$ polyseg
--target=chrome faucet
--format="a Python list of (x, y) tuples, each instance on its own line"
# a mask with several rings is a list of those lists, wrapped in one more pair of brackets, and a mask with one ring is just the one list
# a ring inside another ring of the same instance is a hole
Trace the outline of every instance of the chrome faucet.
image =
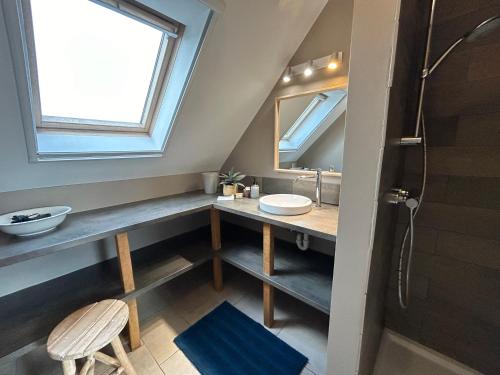
[(316, 178), (316, 185), (315, 190), (316, 202), (315, 206), (317, 207), (321, 207), (321, 203), (322, 199), (321, 200), (322, 194), (322, 170), (318, 168), (317, 170), (316, 168), (316, 175), (303, 175), (298, 177), (293, 181), (296, 182), (302, 179), (307, 179)]

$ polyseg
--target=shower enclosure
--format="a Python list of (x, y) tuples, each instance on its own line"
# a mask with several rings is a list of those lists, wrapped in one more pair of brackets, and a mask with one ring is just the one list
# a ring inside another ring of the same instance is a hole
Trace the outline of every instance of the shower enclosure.
[(421, 165), (421, 183), (418, 197), (411, 198), (406, 190), (396, 188), (395, 198), (389, 198), (389, 202), (397, 204), (404, 203), (408, 210), (409, 219), (400, 245), (398, 267), (398, 298), (401, 308), (407, 309), (410, 297), (410, 283), (411, 269), (415, 239), (414, 227), (416, 218), (424, 198), (427, 179), (427, 142), (424, 109), (425, 88), (427, 82), (431, 77), (433, 73), (446, 59), (453, 51), (463, 43), (472, 43), (494, 32), (500, 25), (500, 15), (494, 15), (483, 20), (471, 29), (467, 31), (452, 43), (431, 64), (430, 59), (432, 36), (437, 0), (432, 0), (427, 33), (423, 66), (421, 74), (414, 137), (401, 137), (401, 146), (421, 145), (422, 160)]

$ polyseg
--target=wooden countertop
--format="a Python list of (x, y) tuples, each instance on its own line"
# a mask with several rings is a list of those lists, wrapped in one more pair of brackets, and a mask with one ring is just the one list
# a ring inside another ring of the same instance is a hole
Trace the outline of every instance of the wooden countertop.
[(222, 211), (228, 212), (289, 229), (295, 230), (328, 240), (336, 241), (338, 218), (338, 206), (323, 204), (322, 207), (315, 207), (307, 214), (292, 216), (284, 216), (269, 214), (259, 209), (259, 199), (252, 199), (244, 198), (231, 201), (216, 201), (213, 206)]
[(44, 235), (27, 238), (22, 238), (0, 234), (0, 267), (6, 266), (53, 253), (82, 244), (102, 239), (123, 232), (136, 229), (147, 225), (206, 210), (214, 207), (218, 209), (282, 227), (296, 230), (329, 240), (335, 241), (337, 232), (338, 214), (338, 207), (329, 205), (319, 208), (314, 207), (310, 213), (297, 216), (280, 216), (268, 214), (258, 209), (258, 199), (245, 199), (230, 201), (217, 201), (216, 195), (207, 195), (202, 192), (192, 192), (172, 196), (77, 213), (68, 215), (67, 219), (54, 231)]

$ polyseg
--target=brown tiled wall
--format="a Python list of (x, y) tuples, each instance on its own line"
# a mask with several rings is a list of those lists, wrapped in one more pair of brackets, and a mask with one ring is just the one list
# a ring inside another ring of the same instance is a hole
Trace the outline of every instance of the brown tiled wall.
[[(460, 46), (432, 76), (426, 98), (426, 110), (429, 150), (429, 176), (425, 201), (417, 221), (416, 250), (412, 272), (412, 297), (409, 309), (405, 312), (399, 308), (397, 301), (395, 266), (399, 249), (400, 236), (396, 236), (392, 272), (386, 299), (386, 326), (485, 373), (493, 375), (500, 374), (500, 29), (484, 39)], [(459, 36), (487, 17), (500, 13), (500, 0), (442, 0), (437, 2), (436, 26), (433, 41), (433, 53), (434, 58)], [(406, 153), (404, 186), (417, 187), (420, 176), (421, 158), (416, 148)], [(399, 216), (399, 234), (408, 213), (402, 209)]]

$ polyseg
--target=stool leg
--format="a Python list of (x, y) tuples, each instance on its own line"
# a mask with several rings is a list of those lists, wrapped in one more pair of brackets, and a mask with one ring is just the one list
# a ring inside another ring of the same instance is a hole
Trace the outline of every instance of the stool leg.
[(96, 355), (92, 354), (88, 356), (87, 355), (87, 359), (83, 367), (80, 372), (80, 375), (94, 375), (95, 365), (95, 356)]
[(122, 368), (124, 368), (126, 375), (137, 375), (126, 353), (120, 340), (119, 335), (112, 340), (111, 344), (116, 356), (120, 363)]
[(63, 371), (64, 375), (76, 375), (76, 364), (74, 360), (67, 360), (62, 362)]

